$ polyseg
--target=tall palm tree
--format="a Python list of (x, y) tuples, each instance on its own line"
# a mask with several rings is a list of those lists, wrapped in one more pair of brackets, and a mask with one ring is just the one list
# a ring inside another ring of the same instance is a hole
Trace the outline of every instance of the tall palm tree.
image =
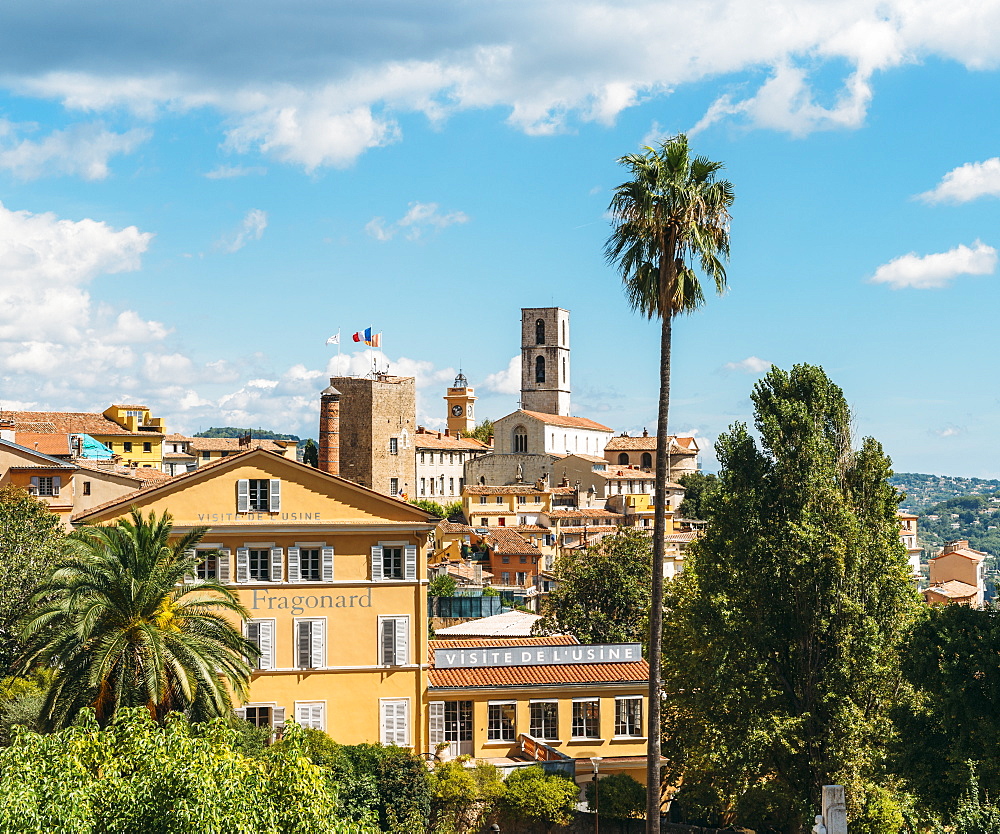
[(672, 323), (675, 316), (696, 310), (705, 300), (695, 266), (713, 280), (720, 295), (727, 285), (723, 262), (729, 255), (729, 208), (734, 198), (732, 184), (715, 176), (723, 164), (690, 154), (687, 137), (681, 134), (654, 147), (646, 147), (643, 152), (622, 157), (617, 161), (628, 168), (633, 179), (616, 187), (610, 206), (613, 230), (605, 245), (606, 258), (621, 274), (627, 298), (634, 309), (650, 318), (661, 319), (660, 385), (656, 442), (654, 538), (648, 658), (650, 667), (647, 785), (647, 832), (658, 834), (660, 827), (660, 698), (663, 604), (663, 561), (665, 546), (665, 498), (668, 479), (668, 422), (670, 387)]
[(55, 667), (57, 671), (42, 712), (42, 723), (53, 729), (69, 725), (83, 707), (92, 707), (104, 727), (120, 707), (145, 706), (158, 721), (172, 710), (182, 711), (199, 720), (232, 714), (231, 694), (245, 699), (256, 647), (243, 638), (233, 619), (245, 619), (249, 614), (230, 590), (215, 581), (190, 582), (198, 563), (192, 551), (208, 528), (197, 528), (171, 542), (172, 522), (168, 513), (145, 517), (134, 508), (130, 517), (111, 525), (81, 529), (71, 534), (69, 548), (50, 579), (35, 593), (22, 630), (25, 648), (17, 664), (18, 671)]

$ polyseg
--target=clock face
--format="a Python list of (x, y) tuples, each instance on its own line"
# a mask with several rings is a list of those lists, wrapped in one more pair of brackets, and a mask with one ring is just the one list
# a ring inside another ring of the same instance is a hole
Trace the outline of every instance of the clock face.
[(457, 404), (452, 407), (451, 412), (453, 416), (458, 417), (463, 414), (463, 407)]

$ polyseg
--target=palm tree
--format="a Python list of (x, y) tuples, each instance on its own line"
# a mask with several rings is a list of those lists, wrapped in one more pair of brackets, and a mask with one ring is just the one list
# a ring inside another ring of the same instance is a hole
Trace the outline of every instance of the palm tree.
[(605, 258), (619, 270), (630, 305), (649, 318), (661, 319), (660, 385), (656, 444), (654, 538), (648, 657), (650, 668), (647, 787), (647, 832), (658, 834), (660, 801), (660, 696), (663, 606), (663, 570), (666, 485), (668, 481), (668, 423), (670, 384), (672, 323), (675, 316), (695, 310), (705, 301), (694, 263), (714, 282), (719, 294), (726, 288), (726, 274), (723, 262), (729, 255), (729, 208), (734, 198), (731, 182), (714, 178), (723, 164), (690, 155), (687, 137), (681, 134), (641, 153), (626, 155), (617, 161), (628, 168), (633, 178), (617, 187), (609, 207), (614, 228), (605, 245)]
[(24, 650), (17, 663), (17, 672), (54, 667), (57, 671), (42, 712), (42, 723), (52, 729), (67, 726), (84, 706), (93, 708), (101, 726), (107, 725), (119, 708), (145, 706), (159, 722), (172, 710), (183, 711), (196, 721), (233, 714), (231, 694), (245, 699), (257, 648), (243, 637), (232, 621), (249, 615), (232, 591), (214, 581), (191, 582), (198, 562), (192, 551), (208, 529), (199, 527), (171, 542), (172, 522), (168, 513), (145, 517), (134, 508), (130, 517), (108, 526), (84, 528), (71, 534), (69, 548), (50, 579), (35, 594), (23, 627)]

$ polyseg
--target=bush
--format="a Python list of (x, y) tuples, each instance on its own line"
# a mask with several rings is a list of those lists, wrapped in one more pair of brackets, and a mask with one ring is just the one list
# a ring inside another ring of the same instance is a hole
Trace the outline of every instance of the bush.
[(598, 810), (600, 818), (616, 819), (639, 818), (644, 816), (646, 805), (646, 788), (629, 774), (619, 773), (598, 779), (596, 792), (599, 802), (595, 803), (595, 783), (591, 782), (586, 785), (585, 792), (588, 804), (592, 810)]
[(569, 822), (574, 812), (579, 791), (575, 782), (562, 776), (546, 774), (540, 764), (514, 770), (505, 781), (505, 791), (500, 800), (500, 806), (503, 814), (513, 826), (521, 821), (539, 822), (548, 827)]
[(479, 762), (473, 770), (465, 766), (466, 757), (436, 765), (432, 774), (432, 814), (434, 834), (463, 834), (479, 830), (486, 819), (493, 813), (497, 803), (504, 791), (504, 785), (497, 768), (489, 764)]
[(435, 597), (450, 597), (455, 596), (457, 585), (455, 579), (447, 574), (441, 574), (433, 578), (430, 582), (428, 588), (428, 595)]

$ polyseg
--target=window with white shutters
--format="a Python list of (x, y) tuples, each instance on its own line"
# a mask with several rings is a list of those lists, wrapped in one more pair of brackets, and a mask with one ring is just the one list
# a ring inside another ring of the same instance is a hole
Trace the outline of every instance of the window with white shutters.
[(321, 550), (321, 581), (326, 582), (332, 582), (334, 579), (334, 547), (323, 547)]
[(415, 581), (417, 578), (417, 550), (416, 546), (408, 545), (404, 549), (404, 578), (408, 581)]
[(256, 645), (260, 652), (260, 656), (256, 663), (256, 668), (263, 670), (270, 670), (275, 668), (275, 628), (276, 624), (274, 620), (269, 619), (265, 620), (248, 620), (245, 625), (245, 635), (248, 641)]
[(220, 583), (227, 584), (231, 581), (231, 549), (222, 548), (218, 550), (218, 574), (217, 578)]
[(325, 702), (295, 702), (295, 712), (296, 722), (304, 727), (320, 730), (325, 730)]
[(381, 743), (385, 745), (409, 746), (409, 699), (385, 699), (380, 701), (381, 722)]
[(325, 667), (325, 619), (301, 619), (295, 621), (296, 639), (296, 664), (299, 669), (316, 669)]
[(260, 582), (263, 581), (271, 581), (271, 553), (270, 549), (252, 548), (246, 551), (248, 555), (248, 577), (246, 581)]
[(379, 661), (381, 665), (395, 666), (409, 664), (408, 640), (409, 624), (409, 617), (379, 617)]
[(249, 552), (249, 548), (238, 548), (236, 552), (236, 583), (246, 583), (250, 581)]
[(441, 701), (429, 702), (429, 741), (432, 748), (445, 742), (444, 728), (445, 712), (445, 702)]
[(214, 550), (202, 550), (197, 553), (200, 560), (196, 569), (197, 578), (201, 580), (217, 580), (219, 570), (219, 552)]

